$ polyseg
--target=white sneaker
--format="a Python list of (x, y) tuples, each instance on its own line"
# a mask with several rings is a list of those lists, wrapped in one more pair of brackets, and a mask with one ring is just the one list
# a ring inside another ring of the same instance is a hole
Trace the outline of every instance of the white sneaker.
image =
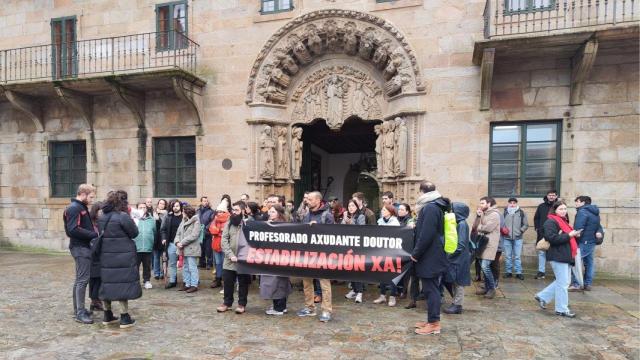
[(153, 285), (152, 287), (152, 284), (148, 281), (144, 283), (144, 288), (147, 289), (152, 289)]
[(280, 312), (270, 308), (271, 309), (267, 309), (265, 313), (268, 315), (279, 316), (281, 316), (285, 314), (285, 312), (284, 311)]
[(355, 297), (355, 302), (358, 303), (362, 303), (362, 299), (363, 295), (362, 293), (357, 293)]
[(384, 303), (386, 302), (386, 298), (385, 295), (380, 295), (377, 299), (372, 302), (375, 304), (379, 304)]
[(393, 307), (396, 306), (396, 297), (394, 296), (390, 296), (388, 304), (389, 307)]
[(224, 294), (224, 290), (220, 290), (219, 293), (220, 294)]
[(356, 292), (352, 290), (348, 292), (345, 296), (346, 299), (352, 299), (356, 296)]

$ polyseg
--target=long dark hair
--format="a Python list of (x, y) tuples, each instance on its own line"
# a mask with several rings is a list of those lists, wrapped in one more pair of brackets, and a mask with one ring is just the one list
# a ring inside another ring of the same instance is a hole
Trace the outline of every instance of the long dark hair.
[[(549, 214), (556, 215), (556, 211), (559, 206), (564, 205), (566, 206), (566, 202), (564, 200), (560, 199), (559, 199), (555, 201), (549, 210)], [(567, 224), (571, 223), (569, 221), (568, 212), (563, 218), (567, 223)]]
[(279, 204), (275, 204), (270, 207), (273, 208), (277, 211), (278, 215), (277, 219), (275, 221), (279, 222), (283, 222), (286, 221), (285, 216), (285, 209)]
[(173, 213), (173, 208), (176, 202), (180, 204), (180, 210), (182, 213), (184, 207), (181, 201), (177, 199), (171, 199), (169, 203), (169, 207), (166, 209), (168, 213), (169, 212)]
[(100, 201), (94, 203), (89, 211), (89, 214), (92, 221), (95, 224), (98, 218), (99, 213), (102, 209), (104, 205), (104, 202)]
[(231, 209), (232, 203), (230, 196), (227, 194), (223, 194), (220, 201), (223, 201), (221, 200), (226, 199), (227, 201), (227, 210), (230, 214), (231, 213)]
[[(353, 199), (349, 199), (347, 203), (347, 209), (346, 207), (347, 212), (347, 216), (351, 218), (352, 217), (358, 217), (361, 211), (361, 209), (358, 205), (357, 201), (356, 201), (352, 198)], [(349, 206), (352, 202), (354, 204), (356, 208), (356, 212), (353, 214), (352, 215), (349, 211)]]

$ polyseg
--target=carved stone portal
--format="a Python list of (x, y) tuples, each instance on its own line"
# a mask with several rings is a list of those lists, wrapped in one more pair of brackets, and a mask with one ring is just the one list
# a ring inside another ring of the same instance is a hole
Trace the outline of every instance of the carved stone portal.
[(402, 33), (390, 23), (373, 15), (350, 10), (329, 9), (311, 12), (295, 19), (285, 25), (272, 36), (259, 54), (252, 69), (247, 90), (247, 103), (263, 102), (277, 104), (284, 104), (291, 91), (289, 87), (290, 79), (300, 73), (300, 69), (314, 64), (319, 57), (333, 53), (353, 56), (372, 63), (375, 67), (384, 72), (384, 77), (386, 81), (384, 94), (389, 97), (404, 93), (424, 91), (425, 87), (421, 79), (419, 67), (413, 50)]
[(293, 93), (291, 99), (295, 104), (291, 122), (304, 123), (319, 118), (325, 119), (331, 129), (339, 129), (342, 125), (343, 121), (351, 116), (356, 116), (365, 120), (378, 119), (382, 117), (381, 107), (382, 91), (376, 82), (371, 79), (367, 74), (347, 66), (329, 66), (318, 70), (304, 79)]

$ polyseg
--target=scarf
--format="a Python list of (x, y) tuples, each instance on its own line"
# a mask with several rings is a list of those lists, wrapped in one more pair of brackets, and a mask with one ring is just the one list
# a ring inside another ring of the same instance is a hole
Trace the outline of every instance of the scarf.
[[(568, 234), (569, 233), (574, 230), (567, 222), (565, 219), (555, 214), (549, 214), (547, 218), (552, 219), (557, 222), (563, 232)], [(575, 238), (574, 237), (570, 237), (570, 241), (571, 255), (574, 259), (577, 253), (577, 243)]]
[(435, 200), (442, 197), (442, 195), (436, 190), (434, 190), (434, 191), (421, 194), (416, 201), (416, 214), (419, 214), (422, 207), (424, 207), (427, 203)]
[(520, 208), (518, 207), (520, 206), (515, 206), (517, 207), (507, 207), (507, 213), (511, 215), (515, 214)]

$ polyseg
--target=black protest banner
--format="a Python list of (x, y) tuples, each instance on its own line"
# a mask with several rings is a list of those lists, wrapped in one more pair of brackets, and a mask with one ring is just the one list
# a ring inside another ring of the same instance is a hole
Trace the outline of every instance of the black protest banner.
[(246, 274), (267, 274), (271, 275), (368, 282), (390, 282), (399, 277), (411, 265), (410, 253), (413, 248), (413, 229), (399, 226), (371, 226), (335, 225), (276, 223), (251, 221), (244, 224), (238, 239), (238, 272)]

